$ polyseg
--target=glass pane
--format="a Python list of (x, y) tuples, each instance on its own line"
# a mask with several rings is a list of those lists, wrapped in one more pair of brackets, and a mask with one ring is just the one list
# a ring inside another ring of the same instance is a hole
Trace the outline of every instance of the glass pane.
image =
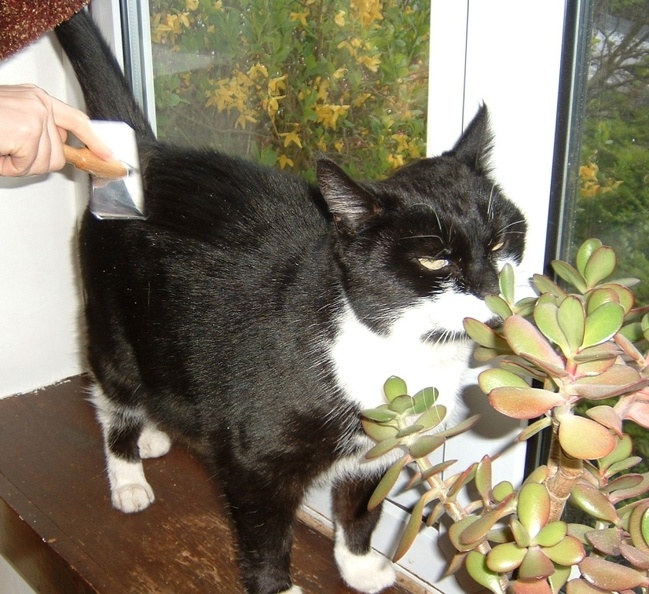
[(649, 302), (649, 0), (595, 0), (593, 8), (593, 25), (585, 103), (580, 162), (573, 224), (565, 225), (572, 233), (568, 246), (569, 253), (562, 256), (570, 258), (582, 241), (590, 237), (596, 237), (616, 249), (620, 262), (618, 276), (631, 276), (643, 280), (636, 292), (644, 304)]
[[(572, 261), (579, 245), (587, 238), (594, 237), (615, 248), (619, 263), (616, 277), (636, 277), (642, 282), (634, 289), (641, 305), (649, 302), (649, 0), (596, 0), (593, 4), (593, 20), (583, 115), (580, 124), (582, 129), (578, 171), (573, 172), (575, 190), (567, 205), (568, 218), (561, 257)], [(649, 457), (649, 432), (628, 421), (623, 429), (632, 436), (636, 453), (645, 461), (633, 468), (634, 473), (646, 471)]]
[(410, 159), (425, 156), (430, 0), (150, 0), (158, 136), (185, 144), (213, 146), (284, 168), (309, 172), (317, 154), (330, 154), (354, 176), (378, 177)]

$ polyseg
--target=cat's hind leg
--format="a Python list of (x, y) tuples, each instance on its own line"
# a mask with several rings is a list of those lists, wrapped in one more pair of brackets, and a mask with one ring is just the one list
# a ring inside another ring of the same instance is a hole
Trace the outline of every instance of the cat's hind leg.
[(370, 594), (377, 593), (393, 584), (396, 578), (395, 570), (391, 562), (382, 555), (371, 548), (371, 537), (381, 514), (380, 507), (371, 511), (367, 509), (368, 502), (379, 480), (365, 477), (346, 477), (333, 484), (332, 492), (335, 529), (335, 540), (334, 555), (339, 570), (346, 583), (357, 590)]
[(100, 386), (95, 384), (92, 389), (91, 398), (96, 410), (96, 414), (102, 429), (108, 476), (113, 506), (126, 513), (141, 511), (150, 505), (155, 499), (152, 489), (145, 477), (141, 459), (139, 443), (146, 420), (142, 412), (112, 402), (104, 393)]
[(150, 458), (157, 458), (167, 454), (171, 446), (171, 440), (167, 434), (161, 430), (152, 422), (147, 420), (144, 425), (137, 443), (141, 459)]

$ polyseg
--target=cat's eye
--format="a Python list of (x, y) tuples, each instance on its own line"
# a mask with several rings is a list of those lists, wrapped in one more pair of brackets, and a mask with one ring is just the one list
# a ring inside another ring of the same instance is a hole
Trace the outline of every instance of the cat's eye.
[(434, 258), (430, 257), (418, 257), (417, 260), (421, 266), (428, 270), (434, 271), (438, 271), (443, 269), (450, 265), (449, 261), (445, 259)]
[(504, 241), (501, 241), (494, 245), (491, 249), (492, 252), (494, 252), (498, 251), (503, 248), (505, 244)]

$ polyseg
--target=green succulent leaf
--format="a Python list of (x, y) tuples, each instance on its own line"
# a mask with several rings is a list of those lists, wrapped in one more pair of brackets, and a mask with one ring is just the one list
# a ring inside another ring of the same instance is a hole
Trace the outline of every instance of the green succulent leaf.
[(405, 381), (401, 378), (396, 376), (391, 376), (385, 383), (383, 388), (385, 396), (390, 403), (398, 396), (407, 395), (407, 385)]
[(424, 435), (420, 437), (413, 443), (409, 447), (409, 454), (415, 459), (422, 458), (430, 454), (444, 444), (446, 440), (446, 438), (435, 435)]
[(545, 416), (530, 424), (521, 431), (517, 438), (517, 441), (525, 441), (529, 439), (551, 425), (552, 420), (549, 416)]
[(610, 302), (602, 305), (593, 311), (586, 317), (583, 343), (582, 344), (582, 349), (596, 345), (612, 338), (620, 329), (624, 321), (624, 310), (622, 306), (617, 303)]
[(506, 340), (487, 325), (479, 321), (472, 318), (465, 318), (463, 322), (464, 327), (467, 333), (475, 342), (484, 347), (503, 353), (512, 352)]
[(569, 566), (576, 565), (584, 559), (586, 552), (581, 542), (576, 538), (570, 536), (566, 536), (556, 544), (552, 546), (543, 548), (543, 552), (553, 563), (564, 566)]
[(488, 568), (486, 556), (476, 551), (470, 551), (467, 556), (465, 562), (466, 568), (469, 574), (477, 583), (486, 588), (494, 594), (506, 594), (501, 584), (499, 575)]
[(545, 547), (550, 547), (559, 543), (567, 534), (567, 523), (560, 521), (556, 521), (542, 527), (538, 534), (534, 539), (535, 544)]
[(402, 470), (409, 461), (408, 457), (404, 456), (390, 466), (375, 489), (368, 503), (368, 510), (373, 510), (387, 497), (395, 485)]
[(633, 545), (644, 552), (649, 554), (649, 501), (645, 501), (635, 506), (629, 518), (628, 529)]
[(393, 426), (375, 422), (364, 417), (361, 421), (363, 429), (368, 436), (375, 441), (379, 442), (391, 438), (393, 438), (397, 435), (398, 429)]
[(425, 506), (427, 502), (426, 498), (422, 497), (417, 502), (411, 511), (408, 521), (393, 557), (393, 561), (396, 562), (402, 558), (407, 552), (415, 541), (420, 529)]
[(489, 502), (492, 488), (492, 471), (491, 458), (486, 454), (477, 465), (474, 481), (477, 489), (484, 502)]
[(488, 553), (486, 559), (487, 567), (493, 572), (501, 574), (509, 573), (519, 567), (523, 560), (527, 552), (527, 548), (520, 547), (515, 543), (505, 543), (496, 546)]
[(502, 502), (506, 498), (510, 496), (514, 491), (512, 483), (508, 481), (502, 481), (493, 487), (491, 495), (493, 500), (496, 502)]
[(616, 524), (619, 519), (617, 511), (613, 505), (606, 496), (593, 486), (584, 482), (580, 482), (573, 488), (570, 498), (571, 502), (593, 517), (600, 520), (606, 521), (612, 524)]
[(485, 298), (485, 303), (490, 310), (501, 318), (505, 319), (513, 314), (512, 310), (508, 304), (504, 299), (499, 296), (493, 295), (487, 295)]
[(366, 459), (375, 459), (380, 457), (391, 451), (402, 444), (402, 440), (396, 437), (389, 437), (379, 442), (365, 454)]
[(541, 332), (550, 340), (559, 346), (564, 352), (567, 350), (568, 340), (559, 324), (558, 316), (559, 308), (554, 302), (539, 303), (534, 310), (534, 321)]
[(546, 524), (548, 520), (550, 512), (550, 497), (544, 484), (536, 483), (527, 483), (521, 489), (518, 496), (517, 508), (518, 516), (520, 522), (530, 535), (534, 539)]
[(380, 408), (364, 410), (361, 414), (363, 418), (380, 423), (386, 423), (394, 420), (397, 416), (394, 412), (386, 408)]
[(589, 287), (593, 287), (611, 275), (615, 270), (617, 263), (615, 252), (610, 246), (600, 246), (592, 253), (586, 264), (583, 275)]
[(499, 275), (499, 285), (501, 293), (507, 303), (514, 303), (515, 297), (514, 293), (515, 289), (515, 277), (514, 270), (511, 264), (507, 263), (503, 267)]
[(573, 267), (568, 263), (558, 260), (554, 260), (551, 264), (554, 271), (559, 277), (571, 284), (581, 293), (586, 293), (588, 286), (583, 276)]
[(562, 288), (548, 277), (543, 275), (535, 274), (532, 278), (532, 283), (541, 294), (547, 294), (555, 297), (564, 298), (567, 294)]
[(599, 239), (591, 238), (584, 241), (579, 248), (576, 255), (575, 262), (578, 270), (580, 274), (585, 275), (586, 267), (591, 256), (598, 248), (602, 246), (602, 243)]
[(552, 562), (544, 553), (542, 549), (535, 547), (528, 549), (526, 554), (518, 570), (518, 576), (520, 580), (527, 581), (545, 579), (554, 573), (554, 566)]
[(561, 590), (569, 578), (571, 571), (571, 567), (566, 567), (559, 565), (555, 567), (555, 573), (548, 577), (547, 580), (550, 586), (552, 594), (558, 594)]
[(415, 414), (419, 414), (431, 408), (435, 403), (439, 395), (437, 388), (429, 387), (418, 391), (413, 398), (413, 404)]
[(453, 523), (451, 525), (448, 532), (449, 538), (454, 547), (460, 552), (467, 552), (474, 548), (474, 543), (465, 544), (460, 540), (461, 536), (466, 529), (479, 518), (475, 516), (467, 516), (467, 517)]
[(574, 296), (567, 296), (558, 308), (558, 323), (567, 340), (569, 351), (571, 354), (576, 352), (582, 344), (584, 338), (585, 328), (585, 314), (581, 300)]
[(528, 531), (518, 519), (514, 518), (510, 522), (510, 528), (515, 541), (518, 546), (526, 548), (532, 545), (532, 537)]
[(443, 436), (447, 438), (452, 437), (459, 434), (467, 431), (473, 427), (480, 420), (480, 414), (472, 415), (472, 416), (458, 424), (454, 426), (437, 433), (438, 436)]
[(628, 458), (633, 453), (633, 445), (632, 438), (627, 434), (623, 434), (617, 441), (616, 445), (612, 452), (599, 460), (599, 467), (602, 469), (606, 469), (613, 464), (620, 462)]
[(528, 389), (530, 388), (529, 383), (518, 375), (510, 371), (500, 368), (492, 368), (481, 372), (478, 379), (479, 385), (483, 392), (487, 394), (496, 388), (507, 387), (514, 387)]
[(434, 405), (419, 416), (415, 424), (422, 426), (424, 431), (428, 431), (436, 427), (444, 421), (447, 410), (445, 406), (441, 405)]
[(390, 410), (399, 415), (410, 414), (414, 414), (414, 405), (413, 398), (408, 395), (401, 395), (394, 398), (388, 405)]

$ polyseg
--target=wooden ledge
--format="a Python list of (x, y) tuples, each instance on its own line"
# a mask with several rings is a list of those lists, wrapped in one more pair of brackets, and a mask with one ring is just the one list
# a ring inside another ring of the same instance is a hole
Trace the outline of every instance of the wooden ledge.
[[(241, 593), (229, 524), (220, 501), (210, 485), (202, 468), (190, 453), (177, 445), (163, 458), (144, 461), (146, 475), (156, 494), (156, 503), (140, 514), (126, 515), (112, 508), (105, 473), (100, 432), (90, 404), (85, 400), (84, 377), (75, 377), (31, 394), (0, 400), (0, 552), (35, 590), (43, 594), (187, 594), (213, 592), (228, 594)], [(333, 546), (331, 540), (301, 522), (297, 525), (294, 549), (294, 578), (307, 594), (352, 594), (339, 577), (333, 562)], [(406, 594), (409, 590), (396, 585), (384, 594)]]

